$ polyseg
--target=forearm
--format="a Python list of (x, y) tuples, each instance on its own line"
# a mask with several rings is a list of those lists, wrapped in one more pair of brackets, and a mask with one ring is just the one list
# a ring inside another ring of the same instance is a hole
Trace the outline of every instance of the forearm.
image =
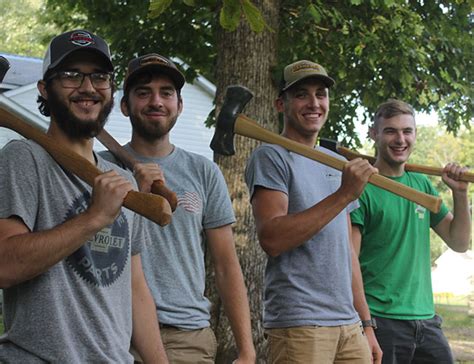
[(251, 362), (255, 362), (255, 350), (252, 338), (250, 312), (247, 293), (239, 263), (237, 261), (221, 272), (216, 271), (216, 283), (218, 291), (223, 303), (224, 310), (229, 320), (230, 324), (238, 350), (239, 359)]
[(259, 241), (265, 251), (271, 256), (277, 256), (282, 253), (298, 247), (314, 236), (332, 220), (352, 201), (348, 196), (337, 191), (310, 208), (298, 213), (278, 216), (268, 220), (257, 226)]
[(359, 263), (357, 258), (355, 252), (352, 252), (352, 288), (354, 303), (354, 307), (358, 313), (361, 320), (369, 320), (371, 317), (370, 312), (365, 296), (363, 282)]
[[(29, 232), (25, 225), (19, 219), (15, 219), (18, 226), (24, 226), (24, 233), (13, 235), (0, 241), (0, 276), (1, 286), (4, 288), (12, 286), (33, 278), (45, 272), (60, 261), (74, 252), (104, 226), (98, 218), (93, 214), (87, 211), (51, 229), (37, 232)], [(7, 228), (10, 219), (2, 221), (0, 229), (4, 234)]]
[(469, 247), (471, 235), (471, 217), (469, 209), (469, 205), (467, 192), (457, 192), (453, 191), (453, 219), (450, 225), (450, 239), (447, 243), (450, 248), (458, 252), (465, 252)]
[[(167, 356), (161, 338), (156, 310), (153, 298), (149, 290), (145, 280), (141, 272), (134, 272), (132, 282), (132, 316), (133, 323), (132, 342), (133, 346), (138, 352), (144, 363), (168, 363)], [(136, 263), (136, 259), (140, 259), (139, 256), (135, 256), (131, 259)], [(141, 262), (139, 267), (141, 271)], [(139, 269), (135, 267), (134, 270)]]

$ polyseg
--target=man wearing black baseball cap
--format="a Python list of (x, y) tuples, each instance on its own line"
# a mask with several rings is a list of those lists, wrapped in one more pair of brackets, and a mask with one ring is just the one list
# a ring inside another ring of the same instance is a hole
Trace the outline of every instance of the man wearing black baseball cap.
[[(171, 222), (165, 229), (150, 224), (149, 231), (153, 244), (148, 244), (142, 256), (144, 270), (153, 295), (160, 320), (163, 343), (171, 363), (214, 363), (217, 349), (215, 336), (210, 327), (210, 301), (204, 296), (206, 275), (204, 254), (208, 245), (215, 268), (216, 283), (236, 341), (238, 356), (236, 363), (255, 363), (255, 351), (252, 341), (248, 300), (242, 274), (235, 250), (231, 225), (235, 219), (224, 178), (216, 164), (204, 157), (184, 150), (173, 145), (170, 140), (170, 132), (183, 108), (181, 91), (186, 79), (172, 61), (158, 54), (152, 53), (130, 60), (124, 84), (124, 95), (121, 102), (122, 113), (130, 118), (133, 129), (131, 142), (123, 146), (141, 162), (134, 170), (141, 191), (148, 192), (153, 181), (166, 178), (166, 183), (178, 196), (178, 205)], [(109, 152), (106, 158), (117, 162)]]
[[(256, 222), (259, 244), (268, 255), (264, 284), (264, 311), (263, 322), (269, 345), (269, 363), (342, 363), (359, 364), (375, 362), (380, 363), (381, 353), (371, 326), (362, 328), (361, 319), (370, 323), (370, 314), (364, 296), (357, 257), (353, 252), (350, 237), (349, 212), (357, 206), (357, 199), (371, 175), (377, 171), (368, 162), (360, 159), (349, 162), (342, 173), (299, 155), (290, 152), (278, 145), (265, 144), (256, 149), (250, 157), (246, 170), (246, 181)], [(319, 133), (327, 120), (329, 109), (329, 90), (335, 83), (322, 66), (306, 59), (287, 65), (284, 69), (279, 96), (275, 103), (277, 110), (283, 114), (284, 121), (283, 136), (314, 149)], [(336, 155), (328, 150), (319, 148), (324, 153)]]
[(113, 80), (113, 69), (108, 46), (103, 39), (86, 30), (75, 30), (55, 37), (48, 46), (43, 66), (43, 79), (38, 82), (40, 111), (52, 119), (47, 133), (50, 138), (74, 151), (106, 173), (95, 178), (93, 189), (73, 175), (62, 169), (42, 147), (30, 140), (11, 141), (0, 153), (0, 283), (4, 291), (4, 312), (5, 332), (0, 341), (0, 363), (33, 363), (41, 362), (72, 363), (134, 363), (128, 349), (131, 339), (140, 353), (149, 362), (168, 362), (161, 341), (153, 299), (147, 286), (141, 266), (140, 253), (145, 244), (144, 219), (121, 207), (126, 194), (134, 188), (133, 175), (104, 160), (93, 152), (93, 138), (101, 129), (111, 109), (114, 89)]

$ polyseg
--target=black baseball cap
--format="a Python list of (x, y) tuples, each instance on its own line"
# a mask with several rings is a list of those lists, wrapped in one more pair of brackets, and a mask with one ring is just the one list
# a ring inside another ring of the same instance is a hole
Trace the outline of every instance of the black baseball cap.
[(67, 56), (76, 51), (85, 50), (95, 52), (103, 57), (110, 71), (113, 71), (113, 65), (111, 59), (109, 47), (103, 39), (96, 35), (86, 30), (74, 30), (59, 35), (52, 39), (47, 49), (43, 62), (43, 79), (48, 72), (58, 66)]
[(185, 78), (172, 61), (165, 57), (155, 53), (150, 53), (133, 59), (129, 62), (124, 82), (124, 87), (125, 93), (133, 80), (141, 73), (147, 71), (151, 73), (159, 73), (164, 74), (171, 78), (177, 90), (181, 90), (185, 83)]

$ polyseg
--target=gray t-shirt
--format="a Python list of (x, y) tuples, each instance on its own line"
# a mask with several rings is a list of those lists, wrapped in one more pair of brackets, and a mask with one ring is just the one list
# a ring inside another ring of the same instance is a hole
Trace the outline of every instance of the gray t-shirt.
[[(204, 296), (205, 284), (205, 229), (216, 228), (233, 223), (235, 219), (226, 184), (221, 172), (215, 163), (202, 156), (175, 147), (171, 154), (163, 158), (147, 158), (138, 156), (128, 144), (124, 147), (138, 160), (144, 163), (157, 163), (164, 172), (167, 187), (174, 191), (178, 197), (178, 206), (173, 214), (171, 223), (163, 228), (150, 222), (149, 233), (152, 243), (146, 246), (142, 254), (142, 261), (147, 281), (154, 297), (160, 322), (189, 330), (197, 329), (210, 326), (210, 301)], [(106, 159), (117, 162), (110, 153), (104, 152), (100, 154)]]
[[(335, 326), (350, 324), (358, 322), (358, 316), (353, 306), (353, 299), (351, 287), (351, 257), (347, 213), (358, 205), (354, 203), (339, 214), (317, 234), (297, 248), (283, 253), (276, 257), (268, 257), (265, 273), (264, 296), (264, 327), (269, 328), (304, 326), (308, 325)], [(288, 214), (298, 213), (313, 206), (337, 190), (341, 182), (341, 172), (287, 150), (279, 146), (266, 144), (256, 149), (249, 160), (246, 170), (246, 182), (252, 197), (256, 186), (283, 192), (288, 196)], [(335, 156), (331, 151), (320, 148), (319, 150)]]
[[(133, 359), (128, 351), (132, 330), (131, 295), (131, 256), (141, 252), (145, 238), (142, 218), (127, 209), (123, 208), (114, 223), (100, 231), (72, 254), (34, 278), (4, 290), (4, 315), (5, 333), (0, 339), (0, 363), (34, 363), (39, 362), (70, 363), (132, 363)], [(92, 188), (75, 176), (62, 169), (43, 148), (32, 141), (12, 141), (0, 153), (0, 218), (19, 217), (32, 232), (51, 229), (85, 210), (90, 202)], [(104, 171), (114, 169), (133, 181), (131, 174), (98, 157), (98, 168)]]

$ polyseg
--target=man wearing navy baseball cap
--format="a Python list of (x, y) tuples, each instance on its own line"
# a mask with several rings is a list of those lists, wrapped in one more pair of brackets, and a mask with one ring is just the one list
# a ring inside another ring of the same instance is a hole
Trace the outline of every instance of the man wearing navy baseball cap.
[(4, 291), (4, 313), (5, 333), (0, 339), (0, 362), (5, 363), (134, 363), (128, 349), (131, 341), (147, 362), (168, 362), (162, 343), (153, 300), (144, 277), (140, 254), (145, 244), (144, 221), (128, 209), (121, 209), (125, 195), (135, 187), (132, 175), (103, 159), (93, 152), (93, 138), (102, 128), (113, 105), (113, 68), (108, 45), (103, 39), (86, 30), (74, 30), (55, 37), (48, 46), (43, 65), (43, 79), (38, 82), (40, 111), (51, 119), (47, 135), (58, 143), (69, 148), (105, 172), (97, 177), (92, 188), (59, 166), (43, 148), (31, 140), (18, 140), (10, 142), (0, 153), (0, 284)]
[[(131, 141), (124, 146), (140, 163), (135, 168), (135, 176), (141, 191), (149, 193), (152, 181), (166, 178), (166, 184), (178, 195), (178, 205), (174, 213), (172, 222), (164, 229), (156, 225), (150, 225), (148, 232), (153, 243), (146, 246), (143, 255), (143, 267), (153, 295), (160, 320), (163, 343), (170, 362), (183, 364), (214, 363), (216, 359), (217, 345), (215, 336), (210, 326), (211, 304), (205, 294), (206, 273), (205, 268), (205, 254), (208, 246), (214, 265), (216, 284), (235, 339), (238, 353), (237, 364), (254, 364), (256, 355), (252, 341), (249, 306), (243, 277), (235, 249), (231, 225), (236, 220), (223, 175), (216, 164), (206, 158), (173, 145), (171, 141), (171, 132), (183, 108), (182, 89), (185, 83), (185, 78), (172, 61), (156, 52), (131, 59), (124, 83), (124, 95), (121, 101), (122, 113), (130, 118), (133, 130)], [(104, 157), (119, 164), (110, 153), (104, 152)]]

